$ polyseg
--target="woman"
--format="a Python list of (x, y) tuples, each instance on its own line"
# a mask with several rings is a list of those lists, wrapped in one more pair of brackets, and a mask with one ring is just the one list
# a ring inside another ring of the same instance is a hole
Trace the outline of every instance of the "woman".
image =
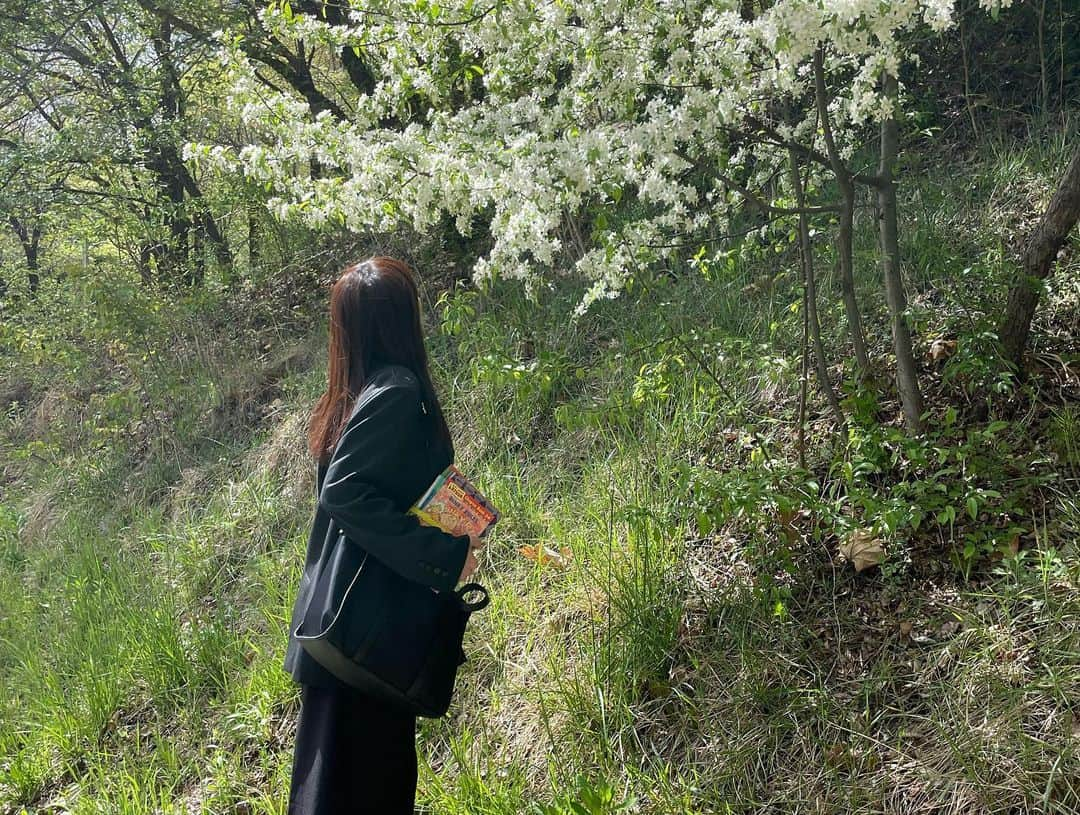
[[(406, 511), (455, 456), (449, 431), (431, 382), (421, 325), (417, 287), (406, 264), (392, 258), (376, 257), (347, 268), (331, 288), (328, 387), (315, 406), (309, 426), (309, 448), (316, 460), (317, 504), (290, 632), (294, 631), (320, 565), (340, 533), (369, 554), (367, 568), (392, 571), (441, 591), (451, 590), (474, 571), (479, 538), (451, 535), (421, 524)], [(344, 685), (312, 659), (291, 635), (284, 667), (301, 686), (301, 706), (296, 736), (289, 805), (289, 815), (361, 814), (413, 815), (417, 772), (414, 715)]]

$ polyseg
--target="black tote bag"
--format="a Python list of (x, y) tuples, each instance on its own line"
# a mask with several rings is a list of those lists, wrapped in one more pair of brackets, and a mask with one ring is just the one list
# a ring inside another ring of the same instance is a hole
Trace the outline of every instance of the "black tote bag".
[[(333, 550), (314, 579), (310, 599), (293, 636), (314, 659), (342, 682), (426, 718), (443, 717), (449, 707), (458, 668), (466, 659), (461, 645), (469, 616), (490, 603), (485, 587), (471, 582), (454, 591), (441, 592), (405, 578), (377, 560), (339, 531)], [(481, 595), (474, 601), (465, 599), (471, 594)]]

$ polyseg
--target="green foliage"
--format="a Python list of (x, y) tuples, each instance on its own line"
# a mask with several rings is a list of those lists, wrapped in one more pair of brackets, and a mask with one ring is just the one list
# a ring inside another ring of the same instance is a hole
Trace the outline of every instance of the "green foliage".
[(1080, 478), (1080, 408), (1074, 405), (1065, 405), (1051, 409), (1050, 436), (1050, 442), (1060, 462), (1071, 471), (1073, 478)]
[[(834, 463), (829, 476), (837, 479), (839, 511), (834, 516), (840, 530), (844, 523), (867, 528), (904, 548), (919, 534), (944, 542), (950, 555), (966, 578), (977, 560), (1015, 546), (1017, 537), (1030, 531), (1025, 509), (1031, 491), (1053, 481), (1056, 475), (1045, 472), (1030, 474), (1014, 442), (1010, 443), (1008, 422), (996, 421), (982, 427), (959, 428), (956, 424), (956, 410), (948, 409), (938, 432), (916, 440), (895, 429), (879, 427), (851, 429), (844, 457)], [(1006, 496), (998, 489), (1007, 482), (1011, 488)]]
[(559, 796), (549, 804), (535, 804), (530, 811), (534, 815), (606, 815), (631, 810), (636, 803), (633, 797), (620, 798), (614, 788), (606, 783), (591, 783), (585, 776), (578, 778), (576, 791)]

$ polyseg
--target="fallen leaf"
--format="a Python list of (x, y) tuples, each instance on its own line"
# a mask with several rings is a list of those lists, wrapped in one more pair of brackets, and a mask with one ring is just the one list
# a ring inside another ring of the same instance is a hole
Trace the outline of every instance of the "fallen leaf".
[(558, 551), (546, 545), (536, 546), (525, 545), (520, 547), (518, 551), (524, 557), (541, 565), (551, 565), (561, 568), (567, 566), (572, 554), (569, 547), (563, 547)]
[(874, 536), (869, 530), (859, 529), (851, 533), (846, 540), (840, 543), (839, 552), (842, 557), (852, 563), (856, 571), (860, 572), (867, 568), (878, 565), (884, 560), (885, 554), (882, 542)]
[(938, 339), (931, 344), (930, 351), (931, 360), (936, 363), (943, 361), (954, 355), (957, 349), (957, 341), (953, 340), (944, 340)]

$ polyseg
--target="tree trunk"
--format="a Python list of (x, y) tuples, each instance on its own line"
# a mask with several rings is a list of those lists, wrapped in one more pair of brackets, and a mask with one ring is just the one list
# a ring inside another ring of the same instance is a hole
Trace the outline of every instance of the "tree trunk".
[(248, 252), (248, 266), (249, 274), (253, 274), (260, 261), (260, 248), (259, 241), (260, 237), (259, 220), (259, 214), (256, 207), (249, 205), (248, 212), (248, 232), (247, 236)]
[(827, 153), (841, 194), (841, 206), (837, 237), (837, 246), (840, 270), (841, 291), (860, 378), (867, 382), (871, 376), (870, 365), (860, 313), (855, 293), (853, 270), (853, 223), (855, 199), (855, 190), (850, 171), (844, 164), (835, 143), (830, 122), (824, 74), (822, 49), (815, 51), (813, 62), (818, 113), (822, 126)]
[(1023, 357), (1029, 337), (1031, 324), (1038, 302), (1042, 283), (1051, 273), (1058, 251), (1063, 245), (1069, 233), (1080, 219), (1080, 147), (1075, 152), (1040, 222), (1026, 243), (1022, 257), (1020, 274), (1009, 293), (1008, 301), (999, 331), (1005, 359), (1023, 374)]
[(853, 228), (855, 193), (853, 184), (849, 181), (840, 182), (842, 200), (837, 235), (837, 246), (840, 274), (841, 295), (846, 314), (860, 381), (869, 383), (872, 378), (871, 367), (858, 302), (856, 296), (853, 269)]
[[(231, 264), (231, 255), (226, 242), (214, 218), (201, 203), (194, 211), (194, 225), (185, 210), (185, 194), (195, 202), (202, 198), (201, 191), (181, 157), (171, 132), (159, 133), (147, 119), (143, 124), (156, 148), (152, 151), (151, 170), (155, 173), (171, 204), (169, 224), (177, 257), (194, 266), (185, 270), (185, 278), (194, 286), (203, 280), (202, 238), (208, 239), (213, 246), (217, 260), (222, 264)], [(185, 114), (186, 100), (173, 59), (172, 44), (173, 25), (171, 17), (159, 11), (157, 29), (151, 32), (150, 39), (160, 64), (160, 109), (167, 122), (180, 122)], [(191, 236), (194, 243), (194, 257), (188, 256), (188, 240), (193, 227), (197, 234)]]
[(185, 213), (183, 186), (178, 177), (159, 151), (151, 160), (150, 170), (156, 175), (157, 185), (164, 195), (165, 201), (161, 203), (164, 218), (169, 234), (164, 243), (158, 271), (160, 281), (178, 273), (183, 273), (183, 268), (187, 261), (191, 223)]
[[(897, 361), (897, 381), (905, 422), (911, 432), (920, 433), (923, 429), (922, 416), (924, 409), (906, 314), (907, 303), (901, 276), (898, 230), (896, 184), (894, 176), (898, 147), (898, 126), (894, 115), (881, 122), (879, 177), (877, 191), (880, 248), (886, 298), (890, 314), (894, 350)], [(895, 106), (897, 97), (897, 79), (886, 73), (883, 79), (884, 94)]]
[(208, 208), (203, 208), (200, 216), (205, 234), (209, 239), (213, 250), (215, 259), (219, 266), (231, 266), (233, 260), (231, 251), (218, 223)]
[(16, 234), (23, 249), (26, 261), (28, 283), (29, 289), (33, 293), (38, 290), (40, 278), (39, 273), (39, 246), (41, 234), (40, 224), (29, 227), (16, 216), (12, 214), (9, 218), (9, 222)]
[(306, 56), (304, 40), (298, 40), (297, 45), (298, 53), (286, 50), (284, 56), (284, 61), (288, 74), (285, 78), (304, 98), (307, 102), (312, 115), (316, 117), (324, 111), (329, 111), (332, 116), (339, 121), (346, 121), (350, 119), (339, 106), (316, 87), (310, 68), (310, 64)]
[(822, 339), (816, 300), (816, 284), (808, 220), (805, 210), (805, 197), (799, 171), (798, 161), (794, 151), (789, 150), (789, 173), (795, 196), (796, 206), (800, 211), (798, 217), (798, 226), (804, 286), (804, 302), (815, 356), (819, 385), (827, 400), (837, 422), (842, 426), (846, 424), (844, 415), (829, 377), (828, 366)]
[[(294, 9), (315, 17), (322, 17), (331, 25), (347, 26), (351, 24), (349, 16), (352, 8), (348, 0), (303, 0), (293, 4)], [(342, 63), (353, 85), (360, 94), (369, 95), (375, 91), (376, 79), (362, 57), (351, 46), (345, 45), (339, 52)]]
[(150, 262), (154, 254), (153, 245), (144, 241), (140, 243), (137, 261), (137, 266), (142, 284), (149, 289), (153, 280)]
[(27, 262), (29, 287), (31, 292), (36, 292), (39, 284), (39, 244), (41, 233), (41, 229), (39, 224), (35, 224), (32, 230), (29, 243), (24, 246)]

